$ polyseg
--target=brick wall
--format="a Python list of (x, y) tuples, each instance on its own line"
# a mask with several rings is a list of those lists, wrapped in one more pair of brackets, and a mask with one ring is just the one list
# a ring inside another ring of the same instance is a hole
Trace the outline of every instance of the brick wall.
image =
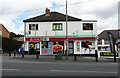
[(8, 38), (10, 38), (10, 34), (7, 30), (3, 25), (0, 25), (0, 31), (2, 31), (2, 34), (0, 36)]

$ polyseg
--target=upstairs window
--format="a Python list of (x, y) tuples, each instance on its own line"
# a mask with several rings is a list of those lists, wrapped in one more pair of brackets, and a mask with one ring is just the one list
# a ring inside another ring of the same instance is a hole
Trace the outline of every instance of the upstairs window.
[(38, 30), (38, 24), (29, 24), (29, 30)]
[(63, 30), (63, 28), (62, 23), (53, 23), (53, 25), (52, 30), (55, 31)]
[(83, 30), (93, 30), (93, 23), (83, 23)]

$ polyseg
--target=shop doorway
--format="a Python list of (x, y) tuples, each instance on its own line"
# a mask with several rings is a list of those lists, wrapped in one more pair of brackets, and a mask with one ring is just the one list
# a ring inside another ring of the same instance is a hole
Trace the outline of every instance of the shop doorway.
[(69, 41), (69, 45), (68, 43), (69, 49), (69, 55), (73, 55), (74, 53), (74, 42), (73, 41)]

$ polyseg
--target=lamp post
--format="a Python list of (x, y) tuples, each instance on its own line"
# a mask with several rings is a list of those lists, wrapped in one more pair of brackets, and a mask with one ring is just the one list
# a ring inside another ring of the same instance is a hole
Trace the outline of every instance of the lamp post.
[(67, 0), (66, 1), (66, 61), (68, 58), (68, 22), (67, 9)]

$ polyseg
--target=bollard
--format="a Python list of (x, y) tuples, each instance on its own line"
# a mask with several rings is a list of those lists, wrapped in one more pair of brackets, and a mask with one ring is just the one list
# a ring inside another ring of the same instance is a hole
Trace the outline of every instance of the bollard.
[(74, 61), (77, 61), (77, 55), (74, 55)]
[(16, 55), (16, 52), (14, 52), (14, 59)]
[(11, 58), (11, 52), (9, 50), (9, 55)]
[(57, 60), (57, 55), (55, 55), (55, 60)]
[(38, 53), (36, 56), (36, 59), (40, 58), (39, 57)]
[(24, 53), (22, 53), (22, 58), (24, 58)]
[(96, 49), (95, 51), (95, 57), (97, 63), (98, 61), (98, 54)]

